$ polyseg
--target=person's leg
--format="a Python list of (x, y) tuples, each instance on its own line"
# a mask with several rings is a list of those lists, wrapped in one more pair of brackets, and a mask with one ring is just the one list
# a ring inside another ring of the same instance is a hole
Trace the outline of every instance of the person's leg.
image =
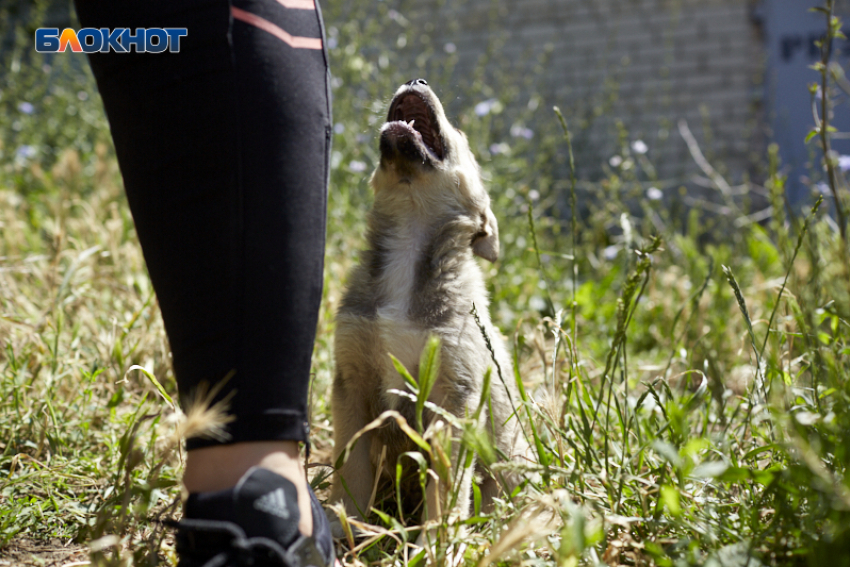
[(214, 385), (230, 375), (216, 399), (228, 398), (234, 421), (228, 425), (228, 443), (191, 439), (184, 482), (191, 493), (230, 487), (255, 464), (277, 472), (298, 486), (303, 533), (310, 533), (310, 507), (303, 469), (298, 456), (298, 442), (308, 440), (307, 399), (311, 353), (321, 296), (330, 118), (327, 71), (319, 12), (311, 0), (273, 1), (180, 0), (112, 1), (77, 0), (77, 11), (84, 27), (187, 27), (180, 53), (146, 54), (93, 54), (91, 62), (106, 108), (129, 201), (170, 340), (178, 386), (184, 405), (201, 384)]

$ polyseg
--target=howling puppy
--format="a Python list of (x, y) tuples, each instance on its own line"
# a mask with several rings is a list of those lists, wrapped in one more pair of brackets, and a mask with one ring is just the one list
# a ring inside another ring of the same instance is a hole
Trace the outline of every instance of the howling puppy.
[[(473, 254), (495, 263), (499, 252), (498, 228), (477, 164), (464, 134), (449, 124), (439, 100), (423, 79), (417, 79), (400, 86), (389, 107), (388, 117), (380, 132), (380, 164), (370, 179), (375, 201), (368, 218), (367, 249), (350, 277), (350, 284), (338, 311), (335, 339), (336, 370), (332, 402), (336, 463), (354, 435), (388, 408), (399, 411), (411, 425), (415, 422), (414, 402), (389, 390), (406, 390), (405, 383), (392, 364), (391, 353), (416, 377), (421, 352), (431, 334), (441, 338), (440, 369), (428, 400), (461, 418), (472, 416), (479, 405), (485, 372), (492, 366), (490, 401), (480, 418), (494, 445), (507, 459), (524, 453), (527, 447), (512, 408), (519, 400), (514, 384), (511, 360), (488, 314), (489, 303), (481, 271)], [(399, 455), (416, 447), (392, 419), (359, 438), (341, 468), (334, 475), (331, 502), (342, 501), (349, 516), (366, 513), (384, 446), (388, 470), (394, 471)], [(483, 503), (486, 507), (499, 492), (502, 481), (510, 491), (517, 483), (510, 475), (498, 482), (484, 470), (478, 470)], [(437, 510), (446, 511), (446, 489), (430, 479), (426, 491), (428, 519), (435, 519)], [(460, 471), (460, 485), (455, 516), (466, 517), (470, 511), (472, 469)], [(502, 373), (501, 379), (472, 311), (473, 305), (489, 338)], [(436, 415), (426, 411), (426, 426)], [(455, 461), (459, 443), (455, 442), (452, 457)]]

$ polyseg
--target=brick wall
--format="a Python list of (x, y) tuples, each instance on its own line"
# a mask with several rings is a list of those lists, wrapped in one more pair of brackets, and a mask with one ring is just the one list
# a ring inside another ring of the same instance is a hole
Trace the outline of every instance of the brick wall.
[[(491, 49), (490, 64), (524, 78), (523, 71), (543, 57), (545, 70), (524, 86), (538, 91), (542, 99), (541, 109), (559, 105), (574, 123), (578, 158), (584, 173), (595, 177), (617, 148), (616, 121), (621, 119), (633, 139), (641, 139), (648, 145), (650, 158), (658, 167), (660, 176), (672, 184), (687, 179), (695, 169), (676, 126), (678, 119), (685, 118), (707, 154), (736, 181), (749, 169), (749, 152), (762, 149), (761, 87), (764, 53), (759, 27), (746, 0), (470, 0), (454, 2), (422, 0), (405, 6), (404, 15), (438, 47), (453, 43), (458, 59), (453, 81), (459, 82), (475, 68), (486, 49)], [(514, 103), (524, 105), (528, 97), (517, 96)]]

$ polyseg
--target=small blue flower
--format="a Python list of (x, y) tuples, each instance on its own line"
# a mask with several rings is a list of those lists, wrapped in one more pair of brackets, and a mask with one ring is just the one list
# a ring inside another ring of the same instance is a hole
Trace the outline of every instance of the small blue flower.
[(34, 112), (34, 105), (29, 102), (21, 102), (18, 106), (18, 110), (23, 113), (29, 115)]
[(491, 154), (508, 154), (510, 151), (510, 146), (506, 143), (503, 142), (491, 144), (490, 149)]
[(511, 135), (514, 137), (520, 137), (529, 140), (533, 138), (534, 132), (529, 128), (518, 125), (514, 125), (511, 129)]
[(477, 104), (474, 110), (477, 116), (483, 117), (491, 112), (496, 106), (498, 101), (495, 99), (488, 99)]
[(19, 147), (16, 151), (16, 156), (22, 159), (26, 159), (34, 157), (37, 153), (35, 147), (28, 145), (24, 145)]

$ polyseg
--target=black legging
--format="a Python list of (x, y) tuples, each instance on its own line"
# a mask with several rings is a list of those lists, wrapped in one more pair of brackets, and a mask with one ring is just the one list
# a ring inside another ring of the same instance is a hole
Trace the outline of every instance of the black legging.
[[(170, 341), (174, 368), (183, 404), (200, 384), (214, 385), (232, 373), (217, 399), (232, 394), (229, 411), (237, 419), (228, 426), (229, 442), (308, 439), (307, 403), (311, 357), (321, 297), (331, 117), (327, 59), (319, 7), (307, 0), (75, 0), (82, 27), (188, 27), (178, 53), (91, 54), (90, 61), (105, 106), (131, 210)], [(207, 439), (189, 440), (189, 449), (217, 444)]]

